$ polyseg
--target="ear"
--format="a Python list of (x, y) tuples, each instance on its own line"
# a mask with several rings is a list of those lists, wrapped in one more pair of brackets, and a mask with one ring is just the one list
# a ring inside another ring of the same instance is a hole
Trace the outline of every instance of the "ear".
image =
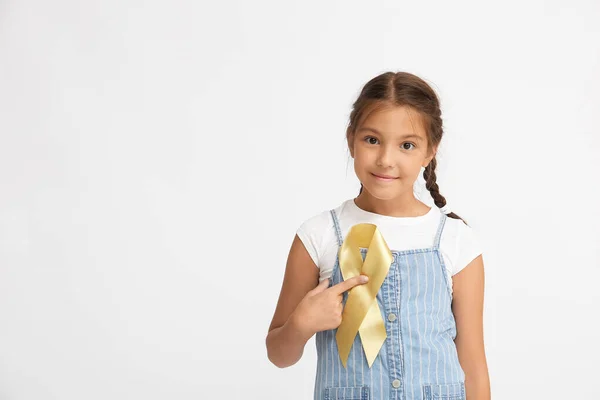
[(434, 148), (433, 149), (431, 155), (424, 159), (423, 163), (424, 163), (423, 167), (426, 168), (436, 155), (437, 153), (437, 147), (436, 147)]
[(354, 154), (353, 143), (354, 142), (353, 137), (352, 135), (347, 135), (347, 141), (349, 150), (352, 158), (354, 158)]

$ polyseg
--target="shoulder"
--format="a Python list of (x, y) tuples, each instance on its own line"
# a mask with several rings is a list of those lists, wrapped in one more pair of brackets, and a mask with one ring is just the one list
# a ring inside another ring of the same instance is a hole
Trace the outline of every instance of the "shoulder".
[(445, 251), (451, 261), (451, 265), (447, 267), (452, 275), (456, 274), (466, 267), (470, 262), (483, 252), (482, 244), (479, 235), (478, 231), (461, 220), (447, 217), (445, 227), (442, 236)]
[(302, 222), (298, 229), (301, 233), (308, 235), (316, 234), (325, 227), (329, 225), (330, 223), (333, 224), (332, 218), (330, 210), (325, 210), (311, 216)]
[(332, 209), (334, 211), (338, 220), (341, 219), (344, 214), (344, 211), (348, 202), (348, 199), (340, 204), (333, 208), (326, 209), (314, 214), (308, 218), (300, 225), (299, 229), (307, 233), (315, 231), (319, 232), (323, 229), (329, 227), (333, 228), (334, 226), (333, 217), (331, 213)]
[[(335, 229), (331, 209), (326, 209), (315, 214), (304, 220), (298, 228), (296, 233), (317, 266), (322, 264), (323, 255), (325, 254), (330, 243), (335, 240)], [(343, 208), (343, 204), (333, 209), (338, 216)]]

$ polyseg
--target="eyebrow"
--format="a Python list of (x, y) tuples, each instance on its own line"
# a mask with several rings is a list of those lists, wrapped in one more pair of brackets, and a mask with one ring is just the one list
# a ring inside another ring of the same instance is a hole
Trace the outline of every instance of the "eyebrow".
[[(420, 136), (418, 134), (410, 133), (412, 134), (407, 134), (400, 137), (400, 138), (404, 139), (411, 138), (417, 139), (419, 141), (423, 141), (424, 139)], [(369, 127), (362, 127), (357, 131), (362, 131), (364, 130), (371, 131), (377, 134), (381, 135), (381, 133), (377, 130), (373, 128)]]

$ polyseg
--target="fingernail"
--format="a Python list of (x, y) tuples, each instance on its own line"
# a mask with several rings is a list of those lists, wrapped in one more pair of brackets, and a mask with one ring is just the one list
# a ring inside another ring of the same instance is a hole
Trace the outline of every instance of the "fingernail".
[(368, 276), (364, 275), (361, 275), (361, 282), (365, 283), (368, 282), (369, 279)]

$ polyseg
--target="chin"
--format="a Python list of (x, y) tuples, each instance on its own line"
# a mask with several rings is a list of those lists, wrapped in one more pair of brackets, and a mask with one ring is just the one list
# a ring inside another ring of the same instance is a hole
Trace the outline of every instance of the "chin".
[(363, 190), (365, 190), (373, 197), (380, 200), (392, 200), (400, 196), (401, 194), (400, 190), (389, 188), (385, 189), (381, 188), (374, 188), (369, 185), (369, 186), (363, 184)]

